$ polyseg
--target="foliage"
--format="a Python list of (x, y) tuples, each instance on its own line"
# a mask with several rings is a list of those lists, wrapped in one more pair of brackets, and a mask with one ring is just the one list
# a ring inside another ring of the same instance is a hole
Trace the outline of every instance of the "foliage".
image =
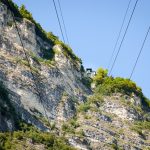
[(19, 12), (21, 16), (21, 18), (25, 18), (29, 20), (33, 23), (35, 24), (35, 28), (36, 34), (42, 38), (44, 40), (52, 44), (53, 44), (53, 43), (49, 35), (50, 33), (47, 35), (47, 32), (43, 30), (43, 29), (40, 24), (35, 21), (31, 13), (26, 9), (24, 5), (22, 5), (19, 10)]
[(55, 45), (60, 45), (62, 47), (64, 55), (71, 58), (71, 59), (77, 61), (75, 62), (80, 62), (82, 65), (82, 60), (75, 55), (72, 50), (69, 46), (65, 44), (61, 41), (57, 39), (57, 40), (54, 41)]
[(51, 32), (47, 32), (47, 38), (52, 40), (54, 42), (58, 40), (58, 37), (56, 36)]
[(147, 107), (149, 110), (150, 106), (150, 101), (146, 98), (144, 96), (140, 87), (137, 86), (135, 82), (134, 82), (129, 79), (122, 78), (118, 77), (115, 78), (111, 76), (108, 76), (108, 70), (105, 70), (101, 68), (99, 68), (96, 75), (93, 79), (93, 84), (94, 82), (96, 86), (95, 91), (96, 94), (109, 95), (113, 94), (114, 93), (120, 93), (125, 94), (131, 96), (133, 95), (131, 94), (135, 94), (135, 95), (140, 97), (142, 101), (143, 106)]
[[(46, 65), (50, 67), (53, 66), (54, 62), (52, 59), (51, 57), (50, 59), (50, 56), (48, 60), (40, 57), (37, 57), (34, 53), (30, 52), (30, 54), (29, 54), (36, 63), (40, 64), (41, 63)], [(20, 62), (23, 60), (19, 60)]]
[(102, 104), (104, 101), (103, 96), (101, 94), (95, 93), (95, 94), (91, 96), (88, 98), (88, 102), (94, 104)]
[(135, 124), (130, 128), (135, 131), (140, 135), (144, 137), (143, 132), (141, 131), (146, 130), (148, 130), (150, 133), (150, 122), (148, 121), (136, 121), (138, 122), (133, 123)]
[(8, 23), (7, 21), (7, 25), (11, 27), (13, 26), (14, 22), (13, 21), (9, 21)]
[(4, 150), (8, 149), (12, 150), (17, 148), (21, 146), (24, 146), (20, 143), (24, 141), (24, 144), (27, 148), (28, 146), (26, 141), (30, 139), (31, 140), (33, 144), (42, 144), (44, 145), (46, 149), (53, 150), (61, 149), (64, 150), (74, 150), (74, 148), (70, 147), (65, 139), (65, 138), (60, 137), (56, 136), (55, 135), (50, 133), (44, 132), (39, 131), (33, 127), (33, 126), (22, 123), (21, 131), (14, 131), (11, 136), (10, 133), (0, 133), (0, 149)]
[(81, 104), (78, 109), (79, 112), (86, 112), (91, 108), (90, 103), (86, 102), (86, 103)]
[(69, 120), (70, 125), (75, 128), (78, 128), (79, 127), (79, 123), (77, 122), (77, 118), (71, 118), (73, 119)]
[(51, 128), (50, 126), (51, 130), (54, 130), (56, 127), (56, 125), (54, 121), (52, 124), (51, 122)]
[(80, 129), (76, 134), (81, 137), (84, 137), (85, 135), (84, 131), (82, 130), (84, 129)]
[(96, 86), (96, 92), (101, 93), (106, 95), (110, 95), (110, 94), (118, 92), (129, 95), (132, 95), (132, 93), (136, 94), (138, 96), (142, 96), (142, 92), (141, 88), (138, 87), (134, 82), (129, 79), (119, 78), (121, 77), (112, 78), (114, 77), (109, 77), (107, 74), (107, 70), (104, 70), (100, 68), (97, 73), (97, 75), (93, 78), (95, 79), (93, 79), (96, 84), (97, 88)]
[(20, 11), (19, 9), (21, 16), (22, 14), (22, 17), (27, 19), (34, 23), (35, 23), (34, 18), (33, 20), (32, 14), (28, 11), (26, 9), (24, 5), (23, 4), (20, 8)]
[(138, 121), (137, 123), (136, 121), (134, 125), (136, 126), (136, 128), (143, 130), (149, 130), (150, 132), (150, 122), (148, 121)]
[(68, 122), (63, 123), (61, 129), (62, 127), (62, 131), (64, 131), (64, 133), (76, 134), (75, 133), (75, 129), (79, 127), (80, 126), (78, 122), (77, 123), (77, 118), (75, 117), (72, 118), (67, 121)]
[(100, 67), (97, 71), (96, 75), (93, 79), (93, 83), (94, 82), (96, 86), (103, 83), (108, 74), (108, 70), (105, 70), (101, 68)]
[(69, 125), (70, 124), (64, 123), (62, 126), (62, 131), (64, 131), (66, 133), (70, 133), (74, 134), (75, 132), (75, 128), (74, 127)]
[(97, 108), (93, 107), (93, 104), (99, 107), (104, 101), (103, 96), (101, 94), (97, 93), (93, 94), (92, 96), (88, 97), (87, 102), (84, 103), (79, 105), (78, 110), (80, 112), (87, 112), (90, 108), (92, 111), (96, 111), (96, 109)]
[(61, 45), (64, 49), (65, 50), (64, 53), (64, 55), (65, 53), (67, 57), (68, 55), (71, 59), (81, 63), (82, 65), (82, 60), (75, 55), (72, 50), (69, 46), (63, 43)]

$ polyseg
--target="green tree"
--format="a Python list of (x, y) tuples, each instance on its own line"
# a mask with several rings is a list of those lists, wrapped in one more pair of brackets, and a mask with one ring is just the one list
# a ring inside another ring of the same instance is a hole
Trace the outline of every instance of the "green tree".
[(20, 8), (20, 12), (24, 19), (25, 18), (29, 20), (34, 23), (35, 23), (34, 18), (33, 20), (32, 14), (28, 11), (27, 10), (23, 4)]
[(93, 80), (96, 85), (96, 86), (103, 83), (106, 77), (107, 79), (108, 75), (108, 70), (106, 69), (107, 70), (100, 68), (97, 70), (96, 76), (93, 78)]

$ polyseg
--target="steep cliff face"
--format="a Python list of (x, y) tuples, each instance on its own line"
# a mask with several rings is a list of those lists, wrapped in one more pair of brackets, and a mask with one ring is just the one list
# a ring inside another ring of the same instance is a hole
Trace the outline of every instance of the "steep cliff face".
[[(47, 120), (47, 116), (51, 120), (65, 120), (71, 117), (75, 114), (76, 110), (76, 104), (84, 101), (86, 95), (90, 93), (90, 91), (81, 81), (83, 77), (83, 73), (80, 71), (81, 67), (80, 62), (76, 61), (76, 62), (67, 57), (64, 53), (64, 49), (59, 45), (53, 46), (51, 42), (47, 42), (37, 35), (35, 31), (35, 25), (27, 19), (16, 18), (18, 28), (20, 32), (24, 47), (29, 59), (29, 65), (24, 52), (18, 35), (15, 26), (12, 15), (7, 6), (1, 3), (0, 6), (0, 72), (0, 79), (6, 86), (11, 102), (15, 109), (22, 119), (29, 123), (36, 125), (39, 129), (45, 130), (46, 128), (43, 122), (39, 120), (44, 116)], [(54, 56), (50, 59), (44, 58), (44, 52)], [(63, 100), (63, 95), (67, 95), (67, 99)], [(61, 107), (61, 112), (60, 109), (60, 105)]]

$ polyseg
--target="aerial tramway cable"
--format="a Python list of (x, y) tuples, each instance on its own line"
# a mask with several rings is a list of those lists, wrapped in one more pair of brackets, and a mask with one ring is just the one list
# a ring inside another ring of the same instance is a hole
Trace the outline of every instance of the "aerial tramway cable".
[(62, 28), (60, 19), (58, 13), (56, 5), (55, 0), (52, 0), (54, 5), (55, 10), (58, 22), (60, 29), (63, 40), (64, 44), (65, 43), (65, 39)]
[(142, 45), (142, 46), (140, 50), (134, 65), (132, 71), (130, 75), (130, 78), (128, 79), (131, 79), (136, 67), (141, 54), (145, 44), (147, 38), (150, 30), (150, 27), (149, 27), (143, 42)]
[(126, 28), (122, 39), (120, 44), (116, 55), (110, 70), (109, 75), (110, 75), (114, 67), (119, 54), (124, 40), (128, 30), (130, 24), (134, 13), (138, 2), (138, 0), (136, 0), (135, 4), (133, 9), (129, 20)]
[(63, 15), (61, 5), (60, 0), (58, 0), (58, 3), (61, 16), (63, 25), (64, 27), (65, 35), (67, 40), (67, 44), (70, 45), (69, 39), (68, 36), (66, 27)]
[(130, 5), (132, 0), (129, 0), (129, 1), (126, 11), (125, 10), (125, 15), (124, 15), (122, 23), (117, 37), (113, 50), (110, 58), (109, 61), (107, 69), (109, 70), (113, 57), (116, 50), (116, 48), (118, 44), (122, 31), (124, 25), (127, 15)]

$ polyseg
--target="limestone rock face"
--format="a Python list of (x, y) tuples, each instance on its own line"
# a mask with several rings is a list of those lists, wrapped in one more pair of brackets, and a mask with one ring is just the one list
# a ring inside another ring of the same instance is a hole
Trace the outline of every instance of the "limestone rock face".
[[(53, 46), (51, 42), (47, 42), (40, 37), (36, 33), (34, 24), (29, 21), (25, 19), (16, 18), (18, 27), (23, 43), (25, 49), (26, 55), (25, 54), (23, 49), (17, 32), (13, 20), (12, 16), (6, 5), (0, 3), (0, 68), (0, 79), (6, 86), (9, 92), (9, 95), (11, 102), (15, 108), (16, 112), (20, 115), (22, 119), (29, 123), (31, 123), (41, 129), (46, 130), (44, 123), (40, 121), (40, 118), (45, 117), (46, 119), (53, 120), (60, 118), (68, 119), (73, 116), (76, 111), (76, 108), (74, 100), (78, 101), (79, 103), (83, 101), (85, 96), (91, 92), (81, 81), (84, 75), (80, 72), (81, 64), (78, 62), (74, 62), (70, 59), (65, 56), (63, 52), (63, 48), (57, 44), (54, 48), (57, 52), (52, 60), (47, 60), (43, 58), (43, 51), (47, 51), (52, 54)], [(61, 101), (64, 93), (67, 93), (68, 98), (63, 106)], [(62, 114), (57, 111), (61, 104), (63, 112)], [(29, 65), (26, 56), (28, 56), (29, 60)], [(80, 101), (77, 99), (80, 95)]]
[[(150, 145), (149, 134), (150, 136), (149, 122), (147, 122), (143, 116), (145, 115), (149, 116), (150, 109), (148, 112), (142, 109), (141, 99), (134, 95), (133, 97), (117, 93), (110, 96), (105, 96), (104, 95), (102, 99), (98, 99), (92, 103), (88, 104), (90, 106), (88, 110), (82, 109), (78, 112), (76, 118), (77, 118), (76, 123), (79, 126), (74, 130), (75, 134), (71, 135), (68, 134), (70, 144), (73, 146), (83, 150), (104, 150), (102, 149), (110, 150), (117, 149), (130, 150), (137, 149), (141, 150), (145, 149), (149, 149)], [(143, 122), (147, 123), (147, 128), (143, 126), (140, 126)], [(72, 124), (67, 123), (71, 129)]]
[[(107, 111), (105, 112), (114, 114), (123, 119), (132, 120), (132, 121), (134, 120), (138, 120), (142, 119), (142, 115), (139, 114), (134, 108), (130, 107), (126, 107), (126, 105), (124, 105), (120, 102), (121, 100), (121, 95), (117, 94), (119, 95), (112, 97), (106, 97), (105, 99), (105, 103), (101, 109)], [(135, 98), (136, 99), (130, 98), (126, 99), (123, 100), (125, 101), (133, 104), (133, 106), (141, 106), (140, 97), (139, 99)], [(137, 101), (136, 103), (135, 105), (135, 101)]]

